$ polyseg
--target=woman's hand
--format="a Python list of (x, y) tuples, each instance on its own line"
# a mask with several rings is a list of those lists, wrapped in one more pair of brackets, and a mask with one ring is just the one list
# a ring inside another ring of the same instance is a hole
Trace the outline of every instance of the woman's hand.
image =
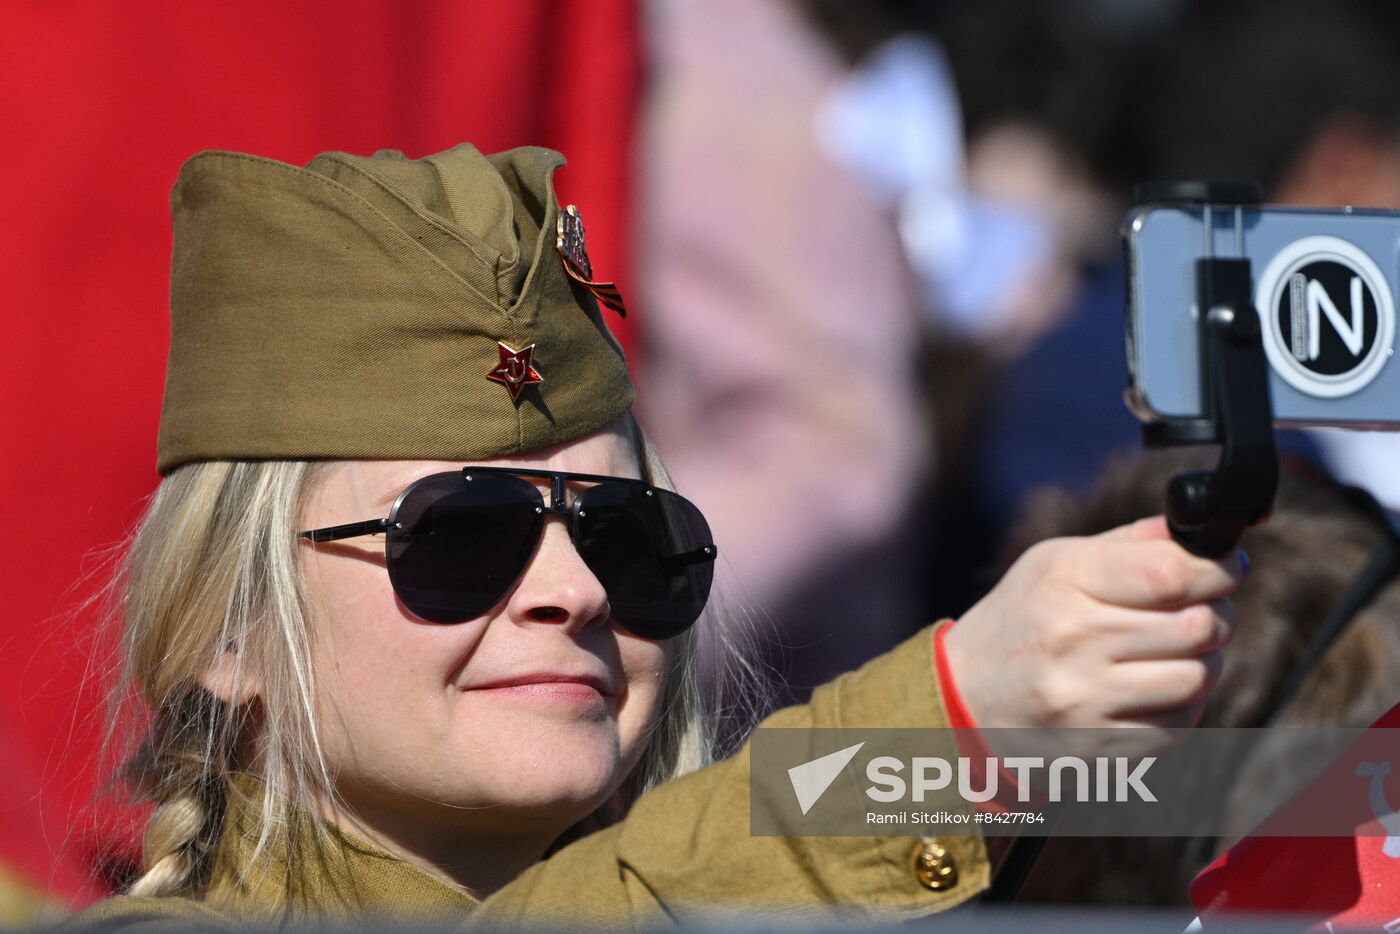
[(1228, 599), (1244, 573), (1238, 553), (1219, 563), (1193, 556), (1170, 540), (1163, 517), (1155, 517), (1093, 537), (1049, 540), (1028, 549), (990, 593), (962, 617), (946, 637), (944, 649), (965, 706), (978, 727), (1096, 728), (1131, 725), (1165, 728), (1194, 726), (1221, 671), (1222, 651), (1233, 631), (1233, 608)]

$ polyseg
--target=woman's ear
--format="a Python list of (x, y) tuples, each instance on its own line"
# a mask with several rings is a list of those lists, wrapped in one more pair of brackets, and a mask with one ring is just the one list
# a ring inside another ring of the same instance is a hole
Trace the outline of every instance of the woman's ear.
[(197, 679), (201, 687), (230, 706), (239, 706), (249, 703), (261, 695), (263, 686), (253, 665), (248, 664), (245, 656), (230, 646), (216, 652), (208, 664), (202, 667)]

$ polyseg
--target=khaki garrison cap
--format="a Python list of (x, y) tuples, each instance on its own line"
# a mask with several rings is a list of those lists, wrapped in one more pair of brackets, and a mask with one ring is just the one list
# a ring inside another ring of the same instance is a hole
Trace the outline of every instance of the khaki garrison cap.
[[(303, 167), (231, 152), (202, 152), (185, 163), (173, 192), (172, 339), (159, 439), (158, 470), (163, 474), (191, 461), (244, 458), (380, 458), (473, 460), (536, 450), (593, 432), (625, 412), (634, 400), (622, 352), (603, 322), (597, 301), (555, 247), (562, 228), (551, 176), (564, 158), (548, 149), (524, 148), (488, 156), (467, 144), (417, 161), (389, 151), (368, 158), (327, 152)], [(582, 261), (580, 225), (567, 229), (575, 263)]]

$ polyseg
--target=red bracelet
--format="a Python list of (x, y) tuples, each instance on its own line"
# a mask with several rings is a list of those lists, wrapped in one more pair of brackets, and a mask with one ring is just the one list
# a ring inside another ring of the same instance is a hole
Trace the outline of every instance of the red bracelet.
[(968, 713), (958, 692), (951, 668), (946, 655), (945, 638), (955, 624), (951, 623), (938, 628), (935, 635), (934, 645), (935, 663), (943, 704), (948, 718), (949, 726), (955, 729), (975, 729), (975, 724)]
[[(987, 758), (998, 758), (980, 739), (975, 722), (966, 708), (959, 692), (946, 654), (945, 639), (955, 623), (950, 623), (937, 628), (934, 641), (934, 658), (941, 696), (950, 728), (954, 730), (960, 756), (970, 759), (971, 777), (974, 785), (985, 787), (985, 765)], [(998, 789), (995, 798), (977, 805), (981, 811), (997, 812), (1025, 807), (1025, 803), (1017, 803), (1017, 787), (1014, 774), (998, 765)], [(1032, 803), (1038, 799), (1032, 794)]]

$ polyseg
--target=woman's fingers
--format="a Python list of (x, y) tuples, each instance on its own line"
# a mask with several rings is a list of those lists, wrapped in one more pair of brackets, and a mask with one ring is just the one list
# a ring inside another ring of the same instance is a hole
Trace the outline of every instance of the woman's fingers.
[(1072, 575), (1082, 591), (1097, 601), (1118, 606), (1148, 609), (1176, 609), (1199, 603), (1207, 603), (1227, 597), (1236, 589), (1243, 577), (1243, 569), (1237, 552), (1218, 562), (1192, 555), (1170, 540), (1154, 539), (1117, 539), (1101, 536), (1083, 541), (1084, 547), (1076, 551)]
[(1223, 664), (1223, 654), (1217, 651), (1195, 658), (1123, 662), (1109, 668), (1104, 675), (1105, 696), (1112, 699), (1104, 708), (1104, 715), (1111, 721), (1129, 721), (1156, 718), (1162, 715), (1178, 715), (1202, 704), (1219, 679)]
[(1206, 604), (1197, 604), (1175, 611), (1157, 611), (1111, 608), (1099, 625), (1102, 651), (1113, 661), (1131, 661), (1198, 657), (1225, 647), (1234, 634), (1235, 605), (1229, 600), (1219, 600)]
[(1105, 540), (1128, 541), (1151, 540), (1170, 540), (1170, 531), (1164, 514), (1149, 517), (1100, 533), (1097, 538)]
[(1238, 554), (1217, 562), (1195, 557), (1171, 541), (1164, 522), (1158, 516), (1094, 537), (1045, 541), (1029, 550), (984, 599), (968, 611), (945, 639), (944, 646), (965, 704), (976, 722), (988, 726), (1090, 727), (1136, 723), (1162, 728), (1189, 725), (1199, 719), (1206, 694), (1219, 678), (1221, 652), (1233, 633), (1233, 610), (1228, 599), (1243, 576)]

